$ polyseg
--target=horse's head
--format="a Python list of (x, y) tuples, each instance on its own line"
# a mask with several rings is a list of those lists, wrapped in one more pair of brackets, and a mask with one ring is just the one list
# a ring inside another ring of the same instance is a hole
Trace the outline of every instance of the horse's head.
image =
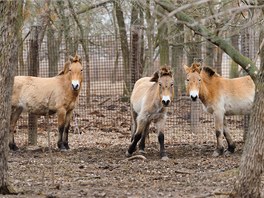
[(184, 69), (186, 73), (186, 89), (187, 93), (191, 98), (194, 101), (196, 101), (199, 96), (199, 91), (201, 83), (201, 78), (200, 74), (201, 70), (201, 64), (199, 63), (193, 63), (191, 67), (184, 65)]
[(69, 61), (66, 63), (65, 64), (63, 73), (69, 75), (69, 78), (71, 82), (72, 89), (75, 91), (81, 90), (80, 89), (82, 84), (83, 78), (83, 68), (81, 62), (81, 58), (76, 54), (74, 57), (70, 56)]
[(151, 80), (153, 82), (154, 82), (158, 83), (159, 89), (159, 94), (161, 103), (166, 107), (169, 106), (172, 101), (174, 97), (174, 81), (172, 72), (170, 67), (165, 65), (166, 66), (161, 67), (159, 71), (155, 72)]

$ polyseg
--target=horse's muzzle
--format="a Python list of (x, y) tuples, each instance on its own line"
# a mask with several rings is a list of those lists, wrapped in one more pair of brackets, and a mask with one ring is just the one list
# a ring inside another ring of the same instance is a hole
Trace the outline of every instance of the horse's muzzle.
[(80, 86), (79, 81), (75, 80), (73, 80), (72, 83), (72, 87), (74, 91), (75, 91), (79, 90)]
[(169, 106), (170, 102), (170, 100), (162, 100), (162, 104), (166, 107)]
[(196, 96), (198, 95), (194, 96), (191, 95), (191, 99), (194, 101), (196, 101), (198, 97)]

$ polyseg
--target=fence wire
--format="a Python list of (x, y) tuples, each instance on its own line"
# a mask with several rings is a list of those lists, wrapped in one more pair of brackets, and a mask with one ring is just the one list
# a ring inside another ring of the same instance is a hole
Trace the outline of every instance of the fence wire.
[[(113, 36), (99, 36), (86, 38), (89, 51), (89, 63), (87, 63), (84, 52), (80, 44), (76, 48), (83, 61), (84, 70), (90, 69), (90, 76), (84, 71), (84, 81), (78, 103), (73, 115), (72, 128), (71, 132), (84, 133), (90, 130), (100, 130), (105, 132), (114, 131), (122, 133), (122, 130), (128, 132), (130, 128), (130, 112), (129, 95), (124, 95), (125, 90), (129, 89), (125, 82), (126, 77), (131, 84), (128, 86), (133, 87), (133, 83), (130, 79), (132, 75), (138, 72), (133, 68), (126, 71), (123, 66), (122, 55), (120, 41)], [(214, 121), (212, 115), (203, 111), (201, 102), (193, 102), (185, 95), (183, 85), (175, 84), (176, 95), (173, 104), (170, 108), (166, 127), (165, 131), (167, 143), (175, 144), (200, 143), (215, 142)], [(38, 60), (39, 64), (38, 76), (43, 77), (55, 76), (63, 67), (63, 63), (67, 60), (66, 51), (66, 44), (62, 42), (54, 42), (52, 46), (47, 42), (43, 42), (40, 47)], [(235, 141), (241, 141), (243, 137), (244, 125), (244, 116), (229, 116), (227, 119), (231, 134)], [(24, 41), (23, 62), (19, 62), (19, 66), (17, 75), (28, 75), (29, 71), (29, 52), (30, 40)], [(17, 126), (17, 130), (23, 131), (25, 136), (25, 143), (27, 143), (27, 114), (23, 112)], [(225, 77), (229, 77), (229, 72), (231, 61), (228, 56), (223, 55), (222, 68), (222, 73)], [(174, 69), (178, 80), (184, 81), (185, 76), (181, 65)], [(144, 71), (144, 75), (151, 75), (159, 66), (159, 62), (157, 58), (153, 66)], [(38, 123), (38, 130), (45, 130), (45, 119), (39, 116)], [(50, 120), (53, 132), (57, 130), (56, 120), (56, 116), (52, 116)], [(154, 138), (156, 143), (155, 129), (150, 127), (150, 139)], [(86, 93), (86, 89), (88, 78), (90, 82), (90, 93)], [(183, 62), (187, 61), (186, 54), (184, 54)], [(88, 94), (90, 99), (89, 105), (87, 101)]]

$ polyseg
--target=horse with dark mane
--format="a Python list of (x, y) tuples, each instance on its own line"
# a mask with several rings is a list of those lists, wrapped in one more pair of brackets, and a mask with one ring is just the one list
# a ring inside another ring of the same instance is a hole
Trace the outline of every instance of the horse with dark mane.
[(80, 57), (76, 53), (75, 57), (70, 57), (70, 60), (65, 63), (64, 68), (57, 76), (49, 78), (44, 78), (29, 76), (16, 76), (14, 80), (12, 99), (12, 110), (10, 124), (10, 133), (9, 146), (11, 150), (17, 150), (18, 148), (14, 140), (14, 132), (17, 120), (18, 120), (20, 115), (23, 111), (32, 113), (38, 115), (48, 115), (57, 114), (58, 122), (58, 129), (59, 133), (57, 146), (61, 150), (69, 149), (68, 137), (68, 133), (73, 110), (81, 89), (83, 78), (82, 66)]
[(206, 111), (214, 115), (215, 127), (215, 132), (217, 140), (217, 147), (214, 152), (213, 156), (218, 156), (224, 154), (223, 139), (223, 134), (227, 140), (228, 146), (227, 152), (233, 153), (235, 149), (235, 145), (230, 135), (227, 125), (225, 117), (227, 115), (234, 115), (249, 114), (253, 104), (255, 93), (255, 85), (252, 79), (248, 76), (230, 79), (222, 77), (218, 74), (210, 67), (203, 67), (203, 69), (199, 63), (193, 63), (191, 67), (185, 65), (184, 69), (186, 73), (187, 89), (187, 93), (194, 102), (199, 98), (203, 104), (205, 111)]
[(149, 125), (153, 121), (157, 127), (158, 135), (158, 139), (160, 146), (160, 157), (164, 160), (168, 158), (165, 150), (164, 143), (164, 131), (167, 114), (167, 110), (171, 103), (173, 99), (174, 95), (174, 86), (173, 75), (171, 70), (169, 66), (164, 66), (154, 73), (152, 77), (144, 77), (140, 79), (135, 83), (134, 88), (132, 92), (130, 100), (131, 104), (132, 126), (132, 132), (131, 143), (126, 153), (127, 156), (131, 156), (136, 149), (136, 146), (139, 140), (139, 152), (144, 153), (145, 145), (145, 139), (148, 134)]

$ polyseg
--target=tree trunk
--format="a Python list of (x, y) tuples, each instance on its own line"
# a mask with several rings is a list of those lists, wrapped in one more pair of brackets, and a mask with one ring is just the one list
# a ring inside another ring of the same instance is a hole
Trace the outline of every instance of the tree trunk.
[(0, 135), (0, 194), (10, 194), (15, 193), (11, 186), (8, 183), (8, 172), (7, 174), (8, 167), (7, 163), (8, 153), (8, 144), (9, 140), (8, 136), (10, 127), (11, 103), (11, 99), (14, 79), (14, 77), (18, 63), (18, 41), (17, 32), (21, 31), (20, 27), (21, 23), (21, 16), (18, 16), (19, 1), (8, 1), (0, 0), (0, 11), (1, 15), (0, 20), (0, 52), (1, 50), (0, 57), (0, 96)]
[(164, 18), (159, 15), (163, 13), (163, 16), (165, 16), (165, 11), (160, 5), (159, 7), (158, 5), (157, 10), (159, 14), (157, 18), (158, 18), (158, 40), (159, 46), (160, 60), (160, 64), (161, 66), (166, 64), (167, 66), (169, 63), (169, 50), (168, 33), (168, 24), (162, 20)]
[(55, 37), (55, 32), (49, 24), (47, 31), (47, 40), (48, 54), (49, 72), (49, 77), (52, 77), (58, 74), (58, 69), (59, 51), (60, 43), (58, 39), (56, 38)]
[(243, 151), (242, 158), (240, 164), (240, 170), (237, 183), (235, 186), (233, 194), (229, 197), (242, 198), (250, 198), (252, 197), (257, 198), (261, 197), (260, 191), (261, 179), (261, 175), (263, 171), (264, 155), (264, 138), (263, 134), (264, 122), (263, 118), (264, 116), (264, 99), (263, 101), (264, 93), (264, 86), (263, 88), (264, 80), (264, 64), (263, 60), (264, 54), (262, 49), (261, 58), (261, 66), (258, 77), (257, 75), (256, 88), (257, 92), (256, 92), (254, 104), (251, 113), (249, 124), (249, 131), (248, 131)]
[[(90, 69), (89, 52), (88, 39), (85, 39), (84, 34), (84, 30), (79, 20), (73, 7), (72, 1), (68, 0), (68, 4), (72, 15), (79, 29), (80, 33), (80, 42), (82, 46), (85, 55), (84, 59), (85, 58), (86, 65), (84, 65), (84, 66), (86, 73), (86, 79), (88, 80), (85, 80), (86, 96), (86, 106), (89, 106), (90, 104), (90, 84), (91, 84), (90, 77)], [(75, 52), (76, 54), (77, 52), (77, 48)], [(78, 42), (76, 42), (77, 44), (78, 44)]]
[[(31, 28), (30, 48), (29, 59), (29, 70), (28, 75), (31, 76), (38, 76), (39, 72), (39, 44), (38, 40), (40, 28), (39, 26), (34, 26), (32, 27)], [(34, 114), (30, 113), (28, 113), (28, 141), (29, 145), (37, 145), (37, 122), (38, 116)]]
[[(231, 78), (235, 78), (239, 76), (238, 68), (238, 64), (232, 60), (231, 67), (229, 73), (230, 74), (229, 77)], [(239, 35), (233, 35), (231, 38), (231, 42), (233, 46), (234, 46), (236, 50), (239, 50)]]
[[(264, 164), (264, 138), (263, 134), (264, 122), (263, 116), (264, 118), (264, 99), (263, 101), (264, 93), (264, 48), (262, 47), (259, 54), (260, 60), (260, 67), (257, 78), (256, 83), (256, 92), (254, 104), (250, 115), (249, 126), (246, 136), (245, 144), (240, 165), (238, 180), (235, 185), (232, 195), (229, 197), (236, 198), (252, 198), (250, 197), (259, 198), (264, 196), (261, 196), (261, 177), (263, 172)], [(264, 28), (262, 28), (259, 39), (260, 44), (264, 38)], [(260, 4), (263, 5), (264, 1), (259, 1)], [(262, 13), (264, 13), (264, 9), (262, 9)]]
[(146, 0), (146, 16), (145, 14), (147, 26), (146, 30), (147, 44), (147, 48), (146, 52), (145, 61), (143, 62), (145, 62), (143, 70), (143, 75), (146, 75), (150, 67), (154, 65), (153, 57), (154, 51), (154, 28), (155, 18), (151, 12), (150, 5), (150, 0)]
[(184, 34), (181, 32), (184, 32), (184, 25), (180, 23), (177, 24), (172, 26), (172, 30), (176, 36), (174, 38), (172, 41), (171, 56), (171, 65), (173, 69), (174, 73), (175, 89), (175, 96), (181, 96), (183, 92), (185, 92), (185, 76), (182, 70), (183, 61), (184, 51)]
[(117, 22), (119, 28), (119, 32), (121, 43), (121, 48), (123, 60), (123, 69), (124, 81), (123, 94), (125, 97), (129, 95), (131, 91), (132, 87), (132, 85), (130, 82), (130, 77), (129, 79), (130, 74), (129, 65), (129, 51), (128, 42), (125, 24), (123, 13), (122, 8), (121, 10), (120, 0), (116, 0), (115, 2), (114, 0), (114, 6)]
[(130, 22), (131, 31), (130, 29), (131, 35), (130, 33), (131, 53), (130, 63), (131, 71), (131, 83), (134, 84), (139, 78), (139, 64), (140, 60), (139, 53), (140, 30), (139, 21), (139, 11), (137, 5), (133, 5), (132, 7), (131, 16), (131, 24)]

